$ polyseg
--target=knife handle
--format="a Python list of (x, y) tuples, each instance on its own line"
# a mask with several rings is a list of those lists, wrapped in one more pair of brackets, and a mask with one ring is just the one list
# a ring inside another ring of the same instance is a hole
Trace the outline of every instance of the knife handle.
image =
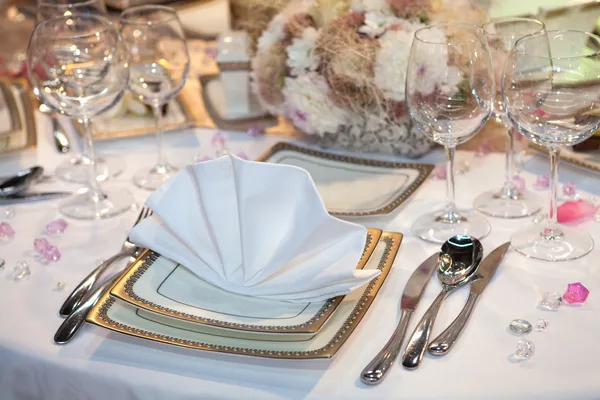
[(400, 320), (394, 332), (386, 344), (370, 363), (365, 368), (362, 372), (360, 378), (362, 382), (368, 385), (375, 385), (381, 382), (399, 354), (401, 347), (413, 310), (402, 310)]
[(473, 310), (479, 296), (477, 293), (470, 293), (469, 297), (462, 311), (446, 330), (445, 330), (436, 338), (431, 342), (428, 348), (428, 352), (432, 355), (438, 356), (442, 356), (448, 353), (454, 345), (462, 332)]
[(448, 291), (444, 288), (433, 302), (417, 325), (408, 343), (405, 351), (403, 355), (402, 364), (406, 369), (415, 369), (419, 366), (425, 351), (435, 319), (443, 301), (452, 289)]

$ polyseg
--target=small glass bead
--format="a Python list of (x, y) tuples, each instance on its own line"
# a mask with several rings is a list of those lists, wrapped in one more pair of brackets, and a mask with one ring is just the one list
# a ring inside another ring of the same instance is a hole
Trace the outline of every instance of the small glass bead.
[(545, 292), (542, 300), (540, 304), (542, 308), (549, 310), (557, 310), (560, 306), (562, 302), (561, 294), (557, 292)]
[(533, 342), (525, 339), (522, 339), (517, 342), (516, 350), (514, 355), (518, 358), (522, 360), (526, 360), (530, 358), (534, 355), (535, 351), (535, 346)]
[(31, 271), (29, 265), (24, 261), (18, 261), (15, 266), (13, 272), (13, 276), (15, 280), (19, 281), (27, 277), (31, 274)]
[(133, 203), (130, 208), (131, 209), (129, 210), (134, 212), (139, 211), (139, 207), (138, 203)]
[(537, 332), (541, 332), (545, 331), (548, 325), (548, 323), (547, 321), (543, 319), (539, 319), (536, 323), (534, 330)]
[(66, 283), (62, 281), (58, 281), (60, 282), (57, 282), (56, 286), (56, 290), (58, 291), (62, 291), (66, 287)]
[(9, 207), (4, 210), (4, 212), (5, 218), (10, 219), (14, 218), (15, 214), (16, 216), (16, 212), (13, 207)]
[(512, 321), (511, 321), (509, 325), (509, 331), (513, 334), (519, 336), (529, 334), (532, 330), (532, 326), (528, 321), (521, 319), (516, 319)]

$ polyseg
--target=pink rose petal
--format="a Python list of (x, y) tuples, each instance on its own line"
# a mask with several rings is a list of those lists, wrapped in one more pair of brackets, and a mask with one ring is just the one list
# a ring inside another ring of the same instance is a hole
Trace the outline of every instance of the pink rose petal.
[(6, 222), (2, 222), (1, 224), (0, 222), (0, 238), (2, 238), (6, 239), (11, 237), (14, 236), (15, 232), (11, 225), (10, 224)]
[(63, 219), (56, 219), (58, 220), (51, 221), (46, 227), (46, 231), (47, 233), (52, 235), (56, 234), (60, 234), (64, 232), (68, 226), (68, 223)]
[(594, 217), (599, 207), (582, 199), (574, 201), (568, 201), (557, 207), (557, 219), (559, 223), (581, 222)]

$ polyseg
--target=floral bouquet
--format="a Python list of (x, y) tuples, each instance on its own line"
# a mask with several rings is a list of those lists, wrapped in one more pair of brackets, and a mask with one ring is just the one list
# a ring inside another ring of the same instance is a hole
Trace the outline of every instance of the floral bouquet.
[[(384, 152), (414, 157), (425, 154), (433, 144), (413, 127), (405, 105), (405, 88), (406, 70), (414, 31), (427, 25), (450, 20), (481, 24), (486, 18), (485, 13), (471, 0), (320, 0), (316, 2), (294, 0), (274, 18), (259, 38), (256, 55), (252, 62), (254, 89), (264, 108), (273, 114), (285, 116), (300, 130), (319, 139), (323, 145), (342, 147), (365, 152)], [(440, 54), (435, 58), (423, 57), (421, 68), (440, 69), (440, 82), (434, 81), (422, 88), (424, 96), (430, 94), (437, 86), (448, 85), (444, 72), (448, 63), (448, 54)]]

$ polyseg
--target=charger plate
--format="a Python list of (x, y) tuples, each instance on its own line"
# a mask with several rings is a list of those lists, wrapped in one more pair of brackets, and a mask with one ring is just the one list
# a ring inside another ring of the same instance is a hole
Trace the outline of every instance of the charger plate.
[[(560, 156), (561, 162), (566, 162), (587, 170), (600, 173), (600, 150), (596, 150), (583, 152), (577, 152), (568, 147), (561, 150)], [(530, 144), (530, 148), (539, 154), (540, 153), (547, 155), (548, 151), (546, 148), (540, 145)]]
[[(314, 336), (330, 317), (342, 301), (343, 296), (338, 296), (324, 301), (308, 303), (295, 303), (257, 298), (228, 292), (203, 281), (183, 266), (148, 250), (138, 260), (117, 284), (111, 289), (111, 294), (135, 307), (155, 315), (192, 323), (197, 331), (222, 334), (231, 337), (284, 341), (307, 340)], [(368, 229), (365, 247), (357, 268), (364, 268), (383, 232), (378, 229)]]
[(327, 323), (312, 339), (305, 341), (283, 342), (234, 338), (201, 333), (179, 326), (174, 326), (172, 319), (163, 317), (159, 319), (155, 315), (150, 320), (147, 313), (106, 293), (88, 314), (86, 321), (116, 332), (153, 341), (192, 349), (241, 355), (283, 359), (296, 359), (330, 358), (334, 356), (355, 329), (368, 310), (391, 269), (402, 239), (402, 234), (384, 232), (372, 255), (363, 268), (368, 269), (380, 269), (381, 275), (344, 297)]
[(335, 154), (311, 149), (288, 143), (278, 143), (260, 157), (259, 161), (292, 165), (305, 169), (309, 172), (329, 212), (334, 215), (341, 216), (362, 216), (388, 214), (401, 205), (425, 180), (434, 168), (432, 164), (424, 164), (380, 161)]

